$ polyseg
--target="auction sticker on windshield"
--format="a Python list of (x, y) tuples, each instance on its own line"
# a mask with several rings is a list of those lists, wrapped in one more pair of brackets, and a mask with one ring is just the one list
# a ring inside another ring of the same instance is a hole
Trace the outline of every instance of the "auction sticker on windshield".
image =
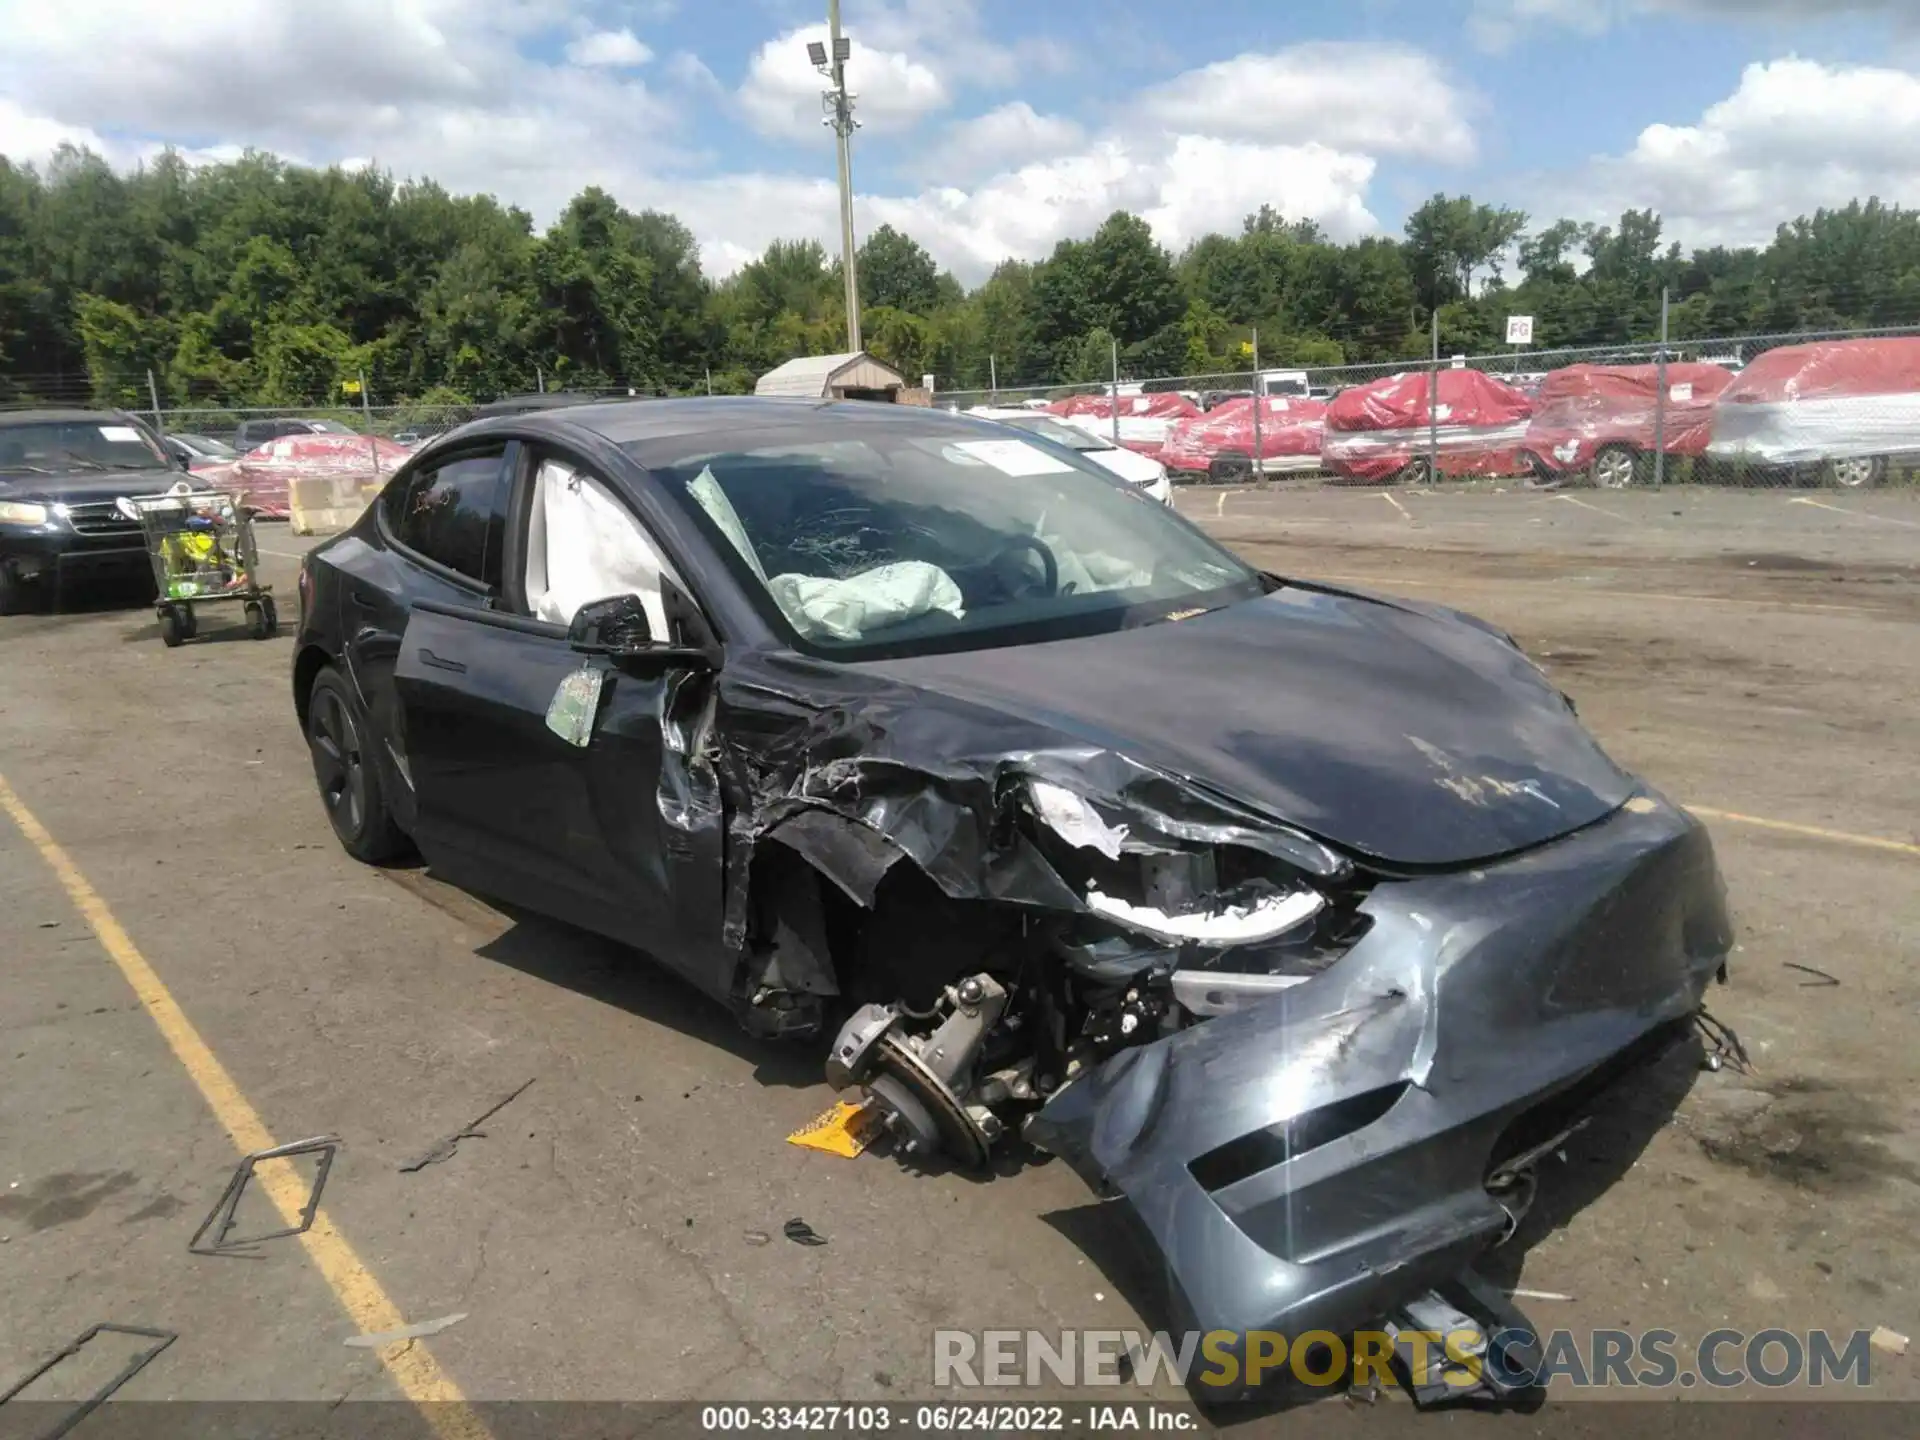
[(988, 464), (1010, 476), (1023, 477), (1057, 473), (1072, 473), (1074, 467), (1026, 442), (1018, 440), (957, 441), (952, 448)]
[(138, 443), (140, 439), (139, 431), (133, 427), (113, 425), (104, 425), (97, 428), (103, 439), (113, 443)]

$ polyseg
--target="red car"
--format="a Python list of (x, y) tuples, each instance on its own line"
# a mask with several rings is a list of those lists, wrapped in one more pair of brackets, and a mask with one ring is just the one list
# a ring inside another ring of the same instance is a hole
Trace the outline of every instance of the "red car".
[(1602, 488), (1621, 488), (1651, 476), (1653, 452), (1660, 447), (1670, 456), (1701, 456), (1712, 438), (1715, 403), (1733, 382), (1733, 373), (1715, 364), (1670, 362), (1666, 367), (1666, 401), (1661, 416), (1660, 367), (1651, 364), (1630, 366), (1575, 365), (1550, 373), (1539, 391), (1524, 444), (1535, 473), (1547, 478), (1583, 476)]
[[(1226, 467), (1248, 472), (1254, 468), (1254, 400), (1249, 397), (1226, 401), (1210, 411), (1175, 421), (1170, 430), (1160, 456), (1170, 470), (1210, 473), (1218, 459)], [(1319, 469), (1327, 404), (1316, 400), (1273, 396), (1260, 400), (1259, 472), (1265, 474), (1313, 471)]]
[(1894, 466), (1905, 470), (1920, 463), (1920, 338), (1905, 337), (1810, 343), (1771, 350), (1751, 362), (1724, 394), (1715, 410), (1709, 458), (1739, 468), (1815, 474), (1834, 485), (1856, 488), (1879, 484)]
[(1116, 440), (1119, 445), (1157, 459), (1174, 423), (1204, 413), (1187, 398), (1176, 392), (1118, 396), (1119, 420), (1117, 437), (1114, 433), (1114, 399), (1106, 394), (1079, 395), (1051, 404), (1047, 410), (1075, 425)]
[(1434, 376), (1427, 372), (1406, 372), (1343, 391), (1327, 408), (1322, 449), (1322, 467), (1333, 476), (1365, 482), (1429, 480), (1430, 451), (1436, 449), (1441, 478), (1512, 475), (1524, 471), (1523, 448), (1533, 404), (1519, 389), (1482, 372), (1462, 368), (1437, 372), (1438, 404), (1433, 404)]
[(377, 483), (398, 469), (412, 454), (407, 448), (384, 439), (353, 434), (301, 433), (275, 438), (229, 462), (194, 472), (214, 488), (245, 492), (248, 504), (264, 517), (280, 519), (290, 518), (292, 482), (317, 479), (354, 484)]

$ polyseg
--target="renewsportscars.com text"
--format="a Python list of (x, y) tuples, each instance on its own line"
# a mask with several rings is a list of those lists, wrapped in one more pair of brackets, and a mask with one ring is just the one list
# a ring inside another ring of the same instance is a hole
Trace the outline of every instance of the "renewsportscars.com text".
[[(1393, 1385), (1396, 1338), (1385, 1331), (1361, 1331), (1348, 1338), (1317, 1330), (1290, 1338), (1278, 1332), (1185, 1332), (1176, 1338), (1165, 1331), (1095, 1330), (1048, 1332), (1015, 1330), (955, 1331), (934, 1332), (932, 1381), (941, 1388), (1174, 1383), (1204, 1390), (1291, 1381), (1310, 1386)], [(1482, 1331), (1399, 1331), (1397, 1352), (1417, 1385), (1439, 1380), (1464, 1388), (1481, 1383), (1486, 1354), (1509, 1354), (1506, 1338), (1539, 1343), (1540, 1365), (1530, 1373), (1501, 1374), (1508, 1383), (1597, 1388), (1867, 1387), (1871, 1381), (1870, 1332), (1791, 1331), (1775, 1327), (1750, 1333), (1721, 1328), (1688, 1343), (1673, 1330), (1598, 1329), (1584, 1335), (1564, 1329), (1546, 1333), (1496, 1332), (1489, 1347)]]

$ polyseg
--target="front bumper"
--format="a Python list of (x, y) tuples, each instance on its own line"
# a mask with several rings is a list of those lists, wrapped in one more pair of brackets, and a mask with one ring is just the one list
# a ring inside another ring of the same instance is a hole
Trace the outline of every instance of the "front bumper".
[(62, 585), (79, 578), (151, 578), (151, 564), (144, 540), (137, 528), (130, 534), (115, 533), (96, 535), (82, 534), (55, 522), (42, 526), (0, 525), (0, 563), (9, 567), (17, 579)]
[[(1732, 943), (1722, 884), (1705, 829), (1666, 801), (1643, 795), (1605, 820), (1526, 854), (1473, 871), (1378, 883), (1363, 906), (1374, 926), (1331, 970), (1264, 1003), (1123, 1054), (1059, 1092), (1028, 1126), (1029, 1140), (1067, 1159), (1096, 1190), (1113, 1198), (1160, 1260), (1171, 1322), (1179, 1330), (1229, 1333), (1228, 1351), (1244, 1357), (1248, 1332), (1352, 1334), (1451, 1275), (1508, 1229), (1511, 1219), (1485, 1182), (1537, 1110), (1627, 1060), (1693, 1011)], [(1204, 1399), (1229, 1402), (1249, 1393), (1237, 1383)]]

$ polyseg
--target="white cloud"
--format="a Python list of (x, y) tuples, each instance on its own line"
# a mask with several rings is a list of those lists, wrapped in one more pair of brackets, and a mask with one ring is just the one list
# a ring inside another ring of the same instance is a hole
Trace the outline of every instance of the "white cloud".
[[(64, 6), (0, 0), (0, 94), (38, 126), (60, 126), (108, 137), (101, 151), (122, 164), (172, 143), (191, 154), (242, 144), (321, 164), (365, 156), (404, 175), (431, 176), (453, 190), (490, 191), (545, 216), (554, 214), (582, 185), (632, 180), (632, 154), (670, 162), (675, 111), (618, 68), (545, 63), (527, 54), (529, 41), (575, 20), (570, 0), (332, 0), (326, 7), (273, 0), (208, 0), (170, 12), (166, 26), (154, 26), (147, 0), (77, 0)], [(210, 78), (208, 56), (239, 56)]]
[[(581, 187), (600, 184), (629, 206), (667, 208), (687, 221), (713, 274), (728, 274), (776, 238), (809, 237), (837, 246), (837, 196), (806, 42), (822, 29), (794, 31), (756, 51), (742, 91), (723, 89), (702, 60), (681, 51), (655, 65), (672, 104), (620, 63), (583, 63), (636, 53), (614, 30), (583, 24), (584, 0), (331, 0), (327, 8), (268, 0), (202, 0), (157, 29), (144, 23), (145, 0), (73, 0), (61, 9), (31, 0), (0, 0), (0, 150), (39, 157), (67, 138), (128, 165), (168, 143), (207, 159), (250, 145), (310, 163), (373, 163), (462, 191), (488, 191), (548, 222)], [(863, 235), (884, 221), (909, 232), (970, 283), (1007, 257), (1042, 258), (1063, 238), (1087, 235), (1116, 208), (1143, 214), (1170, 247), (1238, 221), (1264, 203), (1346, 238), (1377, 229), (1367, 198), (1382, 156), (1451, 160), (1472, 155), (1471, 103), (1433, 62), (1401, 46), (1302, 46), (1178, 76), (1126, 106), (1114, 124), (1096, 131), (1031, 103), (1045, 91), (1046, 47), (987, 36), (969, 0), (879, 0), (859, 7), (850, 76), (868, 136), (938, 114), (963, 90), (1018, 79), (1025, 95), (925, 137), (912, 185), (886, 187), (873, 154), (856, 145), (857, 225)], [(684, 149), (698, 137), (696, 104), (757, 106), (756, 123), (820, 145), (808, 172), (732, 172)], [(553, 36), (575, 40), (572, 57), (537, 59)], [(207, 55), (247, 56), (209, 80)]]
[(566, 56), (573, 64), (588, 67), (631, 67), (644, 64), (652, 57), (652, 51), (627, 28), (614, 31), (596, 31), (581, 36), (566, 47)]
[[(1235, 229), (1244, 216), (1266, 202), (1290, 217), (1315, 219), (1338, 238), (1353, 238), (1379, 228), (1364, 200), (1373, 160), (1318, 145), (1266, 146), (1186, 135), (1148, 144), (1107, 136), (1076, 153), (1009, 169), (968, 188), (944, 185), (897, 197), (863, 194), (856, 197), (856, 228), (862, 236), (883, 222), (909, 233), (965, 282), (977, 283), (1005, 258), (1043, 259), (1060, 240), (1088, 235), (1117, 208), (1147, 217), (1160, 241), (1175, 248), (1212, 229)], [(715, 276), (730, 273), (780, 237), (811, 237), (837, 248), (837, 190), (832, 180), (756, 174), (668, 187), (660, 195), (702, 239), (703, 262)]]
[(1891, 203), (1920, 204), (1920, 74), (1884, 67), (1831, 65), (1792, 57), (1747, 67), (1734, 94), (1708, 108), (1695, 124), (1651, 124), (1624, 155), (1602, 158), (1574, 173), (1545, 180), (1536, 212), (1611, 222), (1625, 208), (1654, 208), (1664, 216), (1668, 235), (1687, 244), (1764, 244), (1780, 222), (1818, 208), (1876, 195)]
[(916, 155), (913, 168), (936, 181), (948, 184), (1001, 171), (1037, 160), (1049, 159), (1082, 147), (1086, 139), (1083, 127), (1067, 117), (1037, 113), (1029, 103), (1018, 100), (951, 126), (938, 144), (926, 148)]
[(1196, 69), (1147, 90), (1141, 97), (1140, 114), (1174, 129), (1276, 144), (1318, 143), (1453, 163), (1472, 159), (1476, 147), (1468, 114), (1471, 103), (1432, 57), (1406, 46), (1365, 42), (1314, 42), (1271, 53), (1248, 53)]
[(1534, 26), (1558, 26), (1589, 35), (1599, 34), (1629, 17), (1654, 14), (1776, 24), (1827, 23), (1840, 14), (1884, 17), (1898, 24), (1920, 25), (1920, 8), (1910, 0), (1476, 0), (1467, 20), (1470, 35), (1482, 48), (1497, 52), (1506, 50)]
[(71, 144), (107, 155), (110, 148), (105, 140), (90, 129), (63, 124), (47, 117), (29, 113), (11, 99), (0, 94), (0, 154), (19, 164), (42, 165), (62, 144)]
[[(797, 139), (818, 137), (821, 127), (821, 96), (827, 82), (814, 68), (805, 49), (809, 42), (826, 43), (829, 30), (822, 24), (790, 31), (764, 43), (753, 57), (737, 96), (743, 112), (753, 127), (769, 137)], [(947, 107), (951, 98), (946, 85), (929, 67), (905, 54), (864, 44), (862, 32), (844, 31), (853, 48), (846, 69), (848, 88), (856, 94), (856, 114), (863, 127), (877, 134), (907, 129), (926, 114)]]

